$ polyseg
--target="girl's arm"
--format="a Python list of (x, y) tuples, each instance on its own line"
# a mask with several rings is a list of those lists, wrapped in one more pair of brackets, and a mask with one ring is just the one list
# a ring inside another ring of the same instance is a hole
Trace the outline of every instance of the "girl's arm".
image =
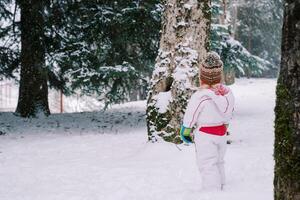
[(183, 124), (181, 125), (180, 134), (182, 140), (187, 143), (191, 143), (192, 141), (191, 136), (192, 128), (195, 124), (199, 115), (203, 108), (203, 106), (204, 102), (208, 99), (204, 99), (198, 96), (200, 95), (196, 94), (197, 93), (193, 94), (188, 103), (183, 120)]

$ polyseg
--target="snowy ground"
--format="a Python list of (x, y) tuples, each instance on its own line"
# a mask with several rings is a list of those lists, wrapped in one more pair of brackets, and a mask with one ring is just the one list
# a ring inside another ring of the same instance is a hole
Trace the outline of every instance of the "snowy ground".
[(23, 119), (17, 118), (11, 113), (0, 113), (0, 131), (6, 135), (0, 135), (0, 200), (7, 200), (136, 200), (242, 200), (269, 200), (273, 199), (272, 183), (273, 179), (273, 129), (275, 94), (276, 79), (240, 79), (235, 85), (231, 86), (236, 96), (235, 118), (230, 126), (232, 144), (227, 146), (226, 163), (227, 185), (224, 191), (211, 194), (200, 190), (200, 176), (196, 168), (194, 145), (186, 146), (180, 145), (181, 151), (173, 144), (161, 142), (153, 144), (147, 142), (145, 122), (145, 102), (135, 102), (117, 106), (105, 113), (98, 112), (67, 114), (55, 114), (46, 119)]

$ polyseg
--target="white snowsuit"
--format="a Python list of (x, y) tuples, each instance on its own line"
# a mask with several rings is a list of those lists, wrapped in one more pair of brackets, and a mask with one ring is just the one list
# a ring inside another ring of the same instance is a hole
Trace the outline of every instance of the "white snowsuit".
[(202, 189), (215, 189), (220, 190), (225, 183), (224, 162), (224, 157), (226, 149), (226, 137), (212, 134), (205, 133), (198, 130), (202, 127), (210, 127), (219, 126), (225, 124), (229, 124), (229, 122), (232, 117), (234, 102), (234, 97), (231, 91), (228, 87), (221, 85), (222, 89), (227, 90), (221, 94), (212, 89), (200, 89), (194, 93), (189, 101), (183, 120), (183, 124), (185, 127), (192, 128), (196, 123), (196, 128), (194, 132), (194, 139), (196, 151), (196, 156), (200, 173), (202, 177)]

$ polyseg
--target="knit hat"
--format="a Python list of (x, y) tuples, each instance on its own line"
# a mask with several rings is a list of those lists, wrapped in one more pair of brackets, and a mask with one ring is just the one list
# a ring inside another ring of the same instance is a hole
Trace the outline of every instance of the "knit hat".
[(205, 83), (209, 85), (213, 85), (221, 82), (223, 69), (223, 63), (220, 58), (220, 57), (217, 53), (212, 51), (213, 52), (209, 52), (206, 57), (200, 68), (200, 80)]

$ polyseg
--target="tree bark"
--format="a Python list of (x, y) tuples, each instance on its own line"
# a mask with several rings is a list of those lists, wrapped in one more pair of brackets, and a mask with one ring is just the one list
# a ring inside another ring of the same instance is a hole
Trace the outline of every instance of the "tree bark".
[(162, 33), (160, 43), (160, 47), (151, 81), (150, 90), (148, 94), (147, 109), (147, 123), (149, 140), (155, 141), (159, 138), (172, 142), (179, 143), (180, 139), (178, 133), (185, 108), (188, 100), (192, 92), (193, 86), (195, 86), (198, 80), (198, 72), (199, 64), (205, 56), (209, 45), (208, 35), (210, 30), (210, 20), (211, 16), (210, 9), (210, 0), (166, 0), (162, 26)]
[[(235, 83), (235, 69), (232, 67), (228, 68), (230, 69), (224, 70), (224, 80), (226, 85), (231, 85)], [(227, 7), (228, 1), (226, 0), (222, 0), (223, 13), (221, 17), (221, 24), (224, 25), (229, 25), (229, 22), (225, 19), (227, 19)]]
[(274, 149), (275, 165), (274, 192), (275, 200), (300, 200), (300, 88), (300, 9), (300, 0), (286, 0), (284, 11), (284, 22), (282, 32), (282, 52), (281, 65), (276, 92), (277, 97), (275, 111), (275, 151)]
[(48, 102), (47, 70), (45, 68), (45, 53), (44, 30), (44, 0), (21, 0), (19, 1), (21, 12), (21, 77), (20, 81), (18, 105), (16, 110), (16, 114), (25, 117), (35, 117), (40, 114), (47, 115), (51, 114), (50, 113)]
[(226, 0), (222, 0), (223, 14), (221, 16), (220, 24), (224, 24), (223, 25), (227, 23), (226, 21), (227, 15), (227, 1)]

